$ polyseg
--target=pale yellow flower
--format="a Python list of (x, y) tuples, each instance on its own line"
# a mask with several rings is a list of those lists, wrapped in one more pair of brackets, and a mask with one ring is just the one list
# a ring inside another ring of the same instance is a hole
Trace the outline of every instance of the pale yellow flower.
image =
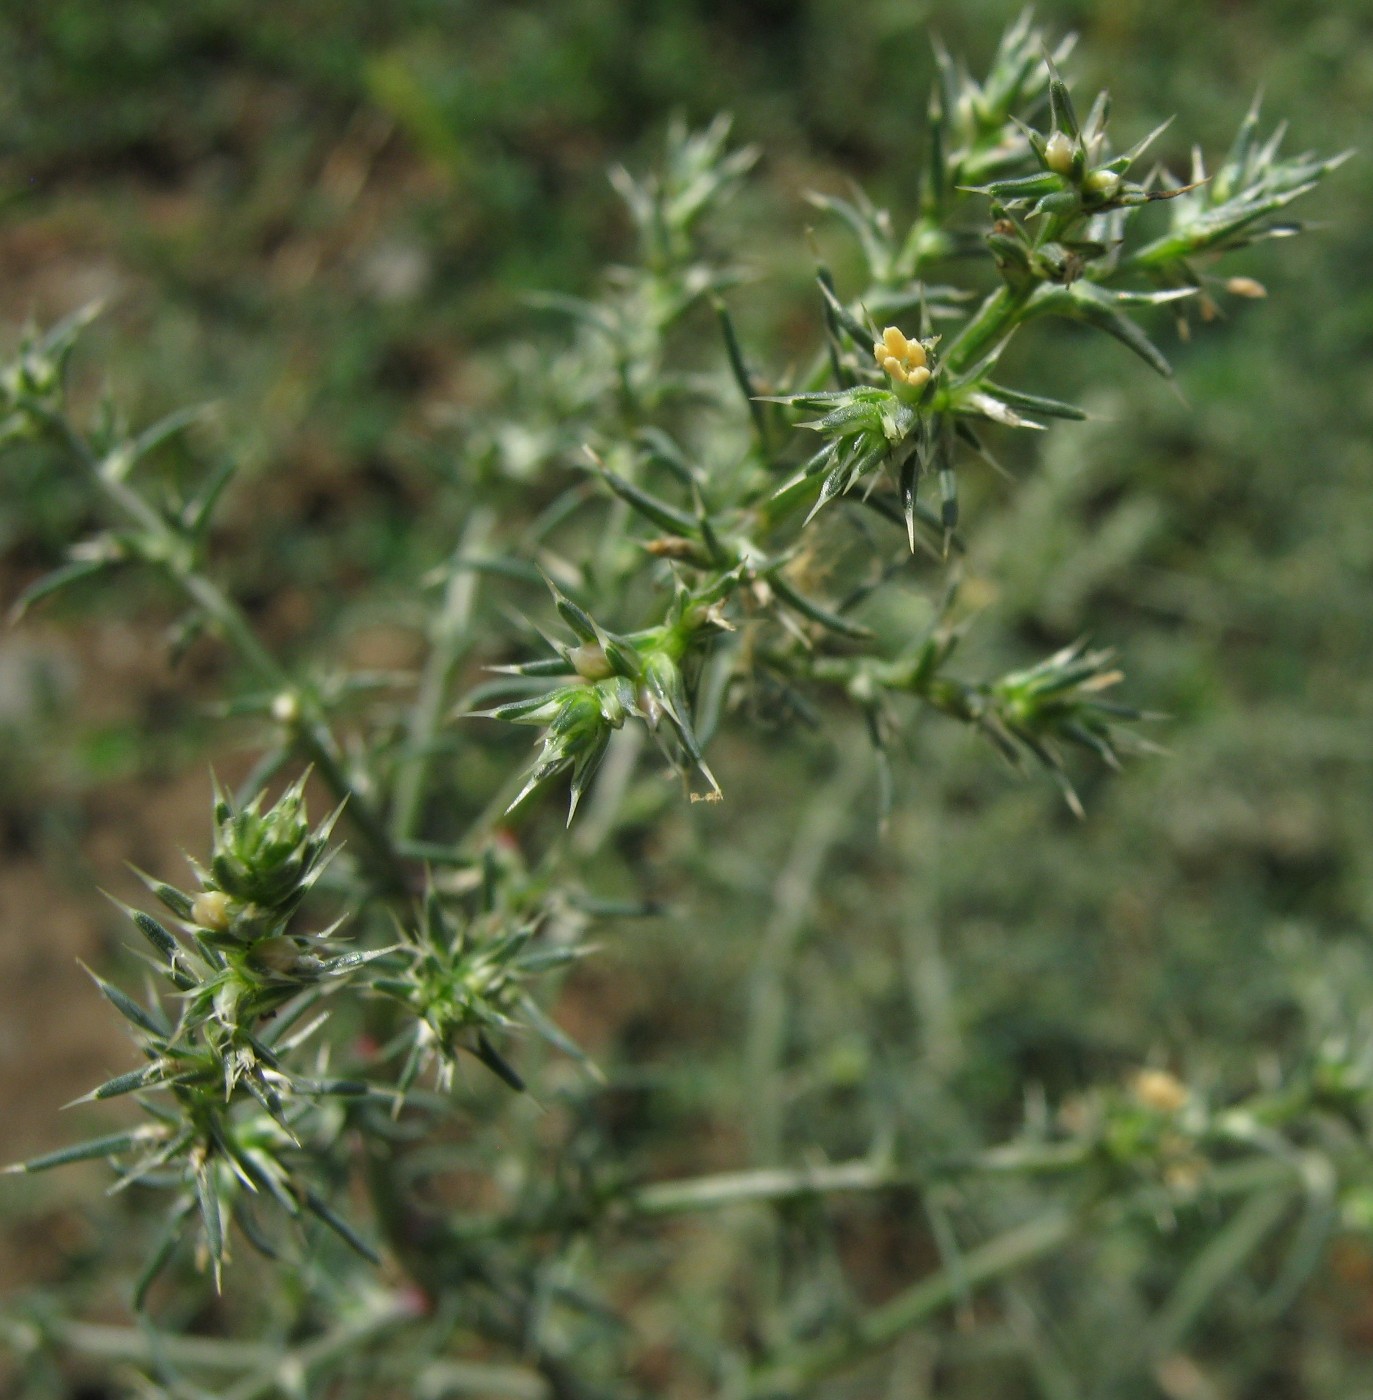
[(927, 355), (924, 347), (918, 340), (908, 339), (897, 327), (889, 326), (884, 330), (882, 340), (874, 343), (874, 356), (878, 365), (895, 381), (917, 387), (923, 386), (931, 377), (931, 372), (927, 365)]
[(1165, 1070), (1146, 1068), (1139, 1071), (1134, 1077), (1131, 1087), (1136, 1098), (1142, 1105), (1157, 1112), (1170, 1114), (1178, 1112), (1188, 1100), (1189, 1090), (1178, 1078)]

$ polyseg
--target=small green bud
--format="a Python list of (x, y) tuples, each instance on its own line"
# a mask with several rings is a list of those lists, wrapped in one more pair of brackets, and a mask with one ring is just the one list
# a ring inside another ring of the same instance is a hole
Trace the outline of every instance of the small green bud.
[(1044, 160), (1047, 167), (1059, 175), (1067, 176), (1072, 172), (1076, 150), (1076, 144), (1065, 132), (1055, 131), (1049, 137), (1045, 145)]
[(1107, 199), (1112, 198), (1119, 190), (1122, 182), (1119, 174), (1104, 168), (1100, 168), (1091, 172), (1087, 177), (1085, 183), (1086, 188), (1091, 192)]
[(273, 698), (271, 705), (271, 715), (276, 722), (287, 727), (292, 727), (299, 722), (301, 715), (301, 707), (299, 697), (292, 691), (283, 691)]
[(230, 925), (229, 915), (231, 904), (231, 898), (220, 890), (205, 890), (194, 899), (190, 912), (192, 920), (201, 927), (216, 932), (227, 932)]
[(585, 643), (569, 650), (567, 656), (579, 676), (588, 681), (596, 681), (604, 679), (613, 673), (613, 668), (608, 659), (604, 648), (599, 643)]
[(312, 833), (302, 793), (303, 782), (297, 782), (265, 813), (260, 810), (260, 799), (239, 810), (223, 799), (217, 809), (217, 828), (210, 866), (215, 885), (236, 900), (261, 906), (263, 913), (280, 913), (294, 905), (313, 881), (327, 854), (327, 837), (332, 818), (318, 831)]
[(296, 971), (301, 960), (301, 955), (293, 939), (283, 935), (263, 939), (252, 946), (251, 961), (263, 970), (285, 976)]

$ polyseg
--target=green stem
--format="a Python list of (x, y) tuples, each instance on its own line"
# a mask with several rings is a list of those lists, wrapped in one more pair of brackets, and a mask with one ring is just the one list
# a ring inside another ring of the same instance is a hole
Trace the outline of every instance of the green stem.
[(848, 1194), (899, 1189), (920, 1191), (956, 1177), (1013, 1175), (1058, 1176), (1083, 1168), (1092, 1154), (1091, 1144), (1067, 1142), (1039, 1144), (1011, 1143), (979, 1153), (946, 1157), (912, 1168), (866, 1159), (798, 1168), (768, 1168), (722, 1173), (657, 1183), (621, 1191), (597, 1201), (559, 1199), (538, 1212), (451, 1222), (457, 1238), (467, 1243), (487, 1238), (508, 1238), (587, 1229), (599, 1218), (621, 1223), (751, 1205), (780, 1204), (817, 1195)]
[[(1010, 1230), (962, 1256), (956, 1269), (946, 1269), (916, 1284), (866, 1316), (849, 1325), (839, 1337), (798, 1347), (783, 1359), (754, 1373), (745, 1392), (746, 1400), (761, 1400), (792, 1395), (884, 1348), (939, 1311), (965, 1297), (970, 1290), (1054, 1254), (1078, 1236), (1097, 1233), (1142, 1212), (1154, 1214), (1171, 1198), (1157, 1188), (1147, 1187), (1124, 1198), (1109, 1199), (1086, 1211), (1057, 1210)], [(1207, 1176), (1206, 1197), (1211, 1200), (1257, 1195), (1292, 1181), (1300, 1168), (1290, 1160), (1262, 1156), (1216, 1168)], [(1257, 1215), (1258, 1206), (1245, 1209)]]
[(966, 1291), (1056, 1252), (1070, 1241), (1082, 1225), (1082, 1218), (1066, 1211), (1055, 1211), (1012, 1229), (964, 1255), (957, 1270), (945, 1270), (918, 1283), (859, 1320), (839, 1338), (799, 1347), (783, 1362), (759, 1371), (751, 1378), (746, 1394), (754, 1400), (775, 1396), (789, 1396), (887, 1346), (916, 1325), (961, 1298)]
[(635, 1217), (650, 1218), (698, 1212), (745, 1204), (776, 1204), (820, 1194), (847, 1194), (917, 1186), (920, 1181), (908, 1171), (864, 1160), (797, 1169), (773, 1169), (717, 1174), (703, 1177), (655, 1184), (633, 1191), (623, 1204)]
[(408, 756), (397, 775), (391, 825), (392, 836), (401, 841), (414, 837), (420, 820), (426, 784), (432, 762), (435, 738), (443, 719), (453, 674), (471, 642), (471, 620), (478, 580), (476, 571), (466, 566), (466, 561), (483, 546), (494, 522), (493, 512), (486, 507), (471, 514), (456, 552), (444, 599), (431, 631), (431, 648), (422, 674), (407, 734)]
[(939, 1179), (961, 1174), (1057, 1174), (1083, 1166), (1091, 1148), (1078, 1142), (1047, 1144), (1010, 1144), (978, 1154), (946, 1159), (917, 1170), (863, 1160), (809, 1167), (732, 1172), (655, 1184), (632, 1191), (623, 1203), (632, 1215), (650, 1218), (743, 1204), (780, 1203), (818, 1194), (841, 1194), (898, 1189), (924, 1189)]
[(161, 1359), (174, 1365), (219, 1372), (239, 1372), (239, 1383), (216, 1391), (227, 1400), (255, 1400), (278, 1391), (282, 1378), (290, 1373), (304, 1377), (368, 1344), (375, 1337), (416, 1319), (412, 1303), (393, 1295), (367, 1314), (295, 1348), (206, 1338), (156, 1334), (150, 1330), (78, 1323), (58, 1323), (54, 1330), (59, 1344), (75, 1352), (112, 1361), (130, 1361), (147, 1364)]
[(804, 510), (809, 512), (820, 492), (823, 482), (823, 476), (819, 474), (794, 482), (783, 490), (759, 502), (755, 507), (756, 521), (755, 534), (761, 537), (776, 529), (789, 518)]
[(175, 583), (212, 621), (223, 636), (260, 680), (276, 691), (295, 690), (288, 673), (262, 645), (241, 609), (207, 577), (196, 570), (175, 546), (179, 543), (164, 525), (170, 550), (163, 566)]
[(783, 1087), (780, 1083), (790, 1007), (786, 986), (797, 943), (814, 911), (816, 890), (823, 877), (827, 857), (852, 820), (852, 807), (868, 777), (868, 756), (861, 751), (848, 757), (845, 765), (809, 807), (773, 889), (772, 912), (762, 938), (750, 989), (743, 1074), (754, 1109), (750, 1119), (754, 1156), (764, 1164), (776, 1161), (781, 1148)]
[(956, 375), (973, 365), (1010, 332), (1037, 284), (1031, 283), (1019, 291), (1003, 285), (990, 293), (972, 319), (966, 324), (945, 353), (944, 367), (947, 374)]
[[(197, 1371), (241, 1376), (237, 1383), (215, 1391), (227, 1400), (253, 1400), (279, 1393), (286, 1376), (307, 1378), (391, 1330), (414, 1321), (413, 1306), (406, 1300), (392, 1299), (368, 1315), (298, 1347), (283, 1349), (277, 1345), (153, 1333), (147, 1329), (60, 1321), (52, 1329), (56, 1343), (76, 1354), (105, 1361), (151, 1366), (159, 1361)], [(537, 1372), (521, 1366), (442, 1359), (413, 1367), (409, 1357), (401, 1356), (383, 1363), (383, 1371), (410, 1386), (416, 1394), (465, 1394), (523, 1400), (547, 1400), (553, 1389)]]

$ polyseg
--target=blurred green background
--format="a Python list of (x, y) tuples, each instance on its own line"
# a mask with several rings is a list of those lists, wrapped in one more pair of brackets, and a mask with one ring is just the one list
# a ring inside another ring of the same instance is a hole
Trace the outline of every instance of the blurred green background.
[[(613, 933), (580, 988), (578, 1031), (628, 1074), (610, 1127), (627, 1159), (730, 1166), (748, 1157), (739, 1126), (755, 1087), (740, 1067), (748, 998), (770, 985), (789, 1007), (783, 1144), (837, 1154), (864, 1150), (879, 1127), (901, 1139), (973, 1143), (1015, 1128), (1036, 1094), (1052, 1103), (1150, 1059), (1200, 1085), (1252, 1083), (1311, 1038), (1369, 1028), (1373, 921), (1373, 234), (1366, 159), (1356, 159), (1296, 211), (1320, 228), (1245, 256), (1271, 295), (1173, 345), (1180, 396), (1115, 349), (1064, 328), (1039, 333), (1026, 382), (1094, 409), (1011, 461), (1020, 482), (977, 484), (966, 512), (983, 618), (969, 640), (968, 670), (986, 674), (1085, 635), (1121, 648), (1132, 700), (1167, 716), (1152, 731), (1169, 752), (1114, 777), (1080, 774), (1088, 822), (1072, 821), (1047, 783), (1017, 779), (953, 725), (921, 724), (898, 768), (896, 814), (879, 839), (861, 745), (730, 729), (718, 755), (730, 801), (710, 814), (669, 811), (608, 856), (607, 880), (652, 886), (681, 912), (633, 935)], [(698, 124), (725, 109), (765, 156), (728, 229), (756, 278), (732, 300), (754, 356), (778, 364), (814, 334), (804, 191), (857, 181), (898, 215), (912, 211), (932, 29), (980, 71), (1013, 7), (840, 0), (574, 0), (540, 3), (11, 0), (0, 9), (0, 319), (6, 339), (99, 297), (110, 305), (76, 362), (88, 399), (107, 384), (136, 424), (192, 401), (220, 405), (194, 452), (241, 463), (217, 557), (258, 623), (290, 655), (411, 665), (414, 580), (449, 551), (467, 507), (461, 424), (494, 393), (493, 347), (542, 328), (529, 291), (585, 293), (628, 236), (604, 168), (646, 165), (673, 111)], [(172, 613), (152, 587), (65, 600), (0, 640), (1, 1158), (65, 1141), (55, 1110), (126, 1051), (71, 962), (115, 947), (92, 886), (122, 886), (122, 858), (154, 869), (204, 842), (206, 760), (233, 770), (249, 756), (213, 746), (204, 704), (227, 679), (212, 649), (170, 671), (162, 647)], [(1071, 67), (1079, 92), (1109, 85), (1123, 143), (1176, 112), (1159, 154), (1181, 172), (1194, 142), (1220, 155), (1257, 88), (1296, 146), (1331, 152), (1362, 141), (1373, 104), (1373, 6), (1115, 1), (1038, 7), (1047, 28), (1081, 34)], [(1347, 1238), (1332, 1246), (1297, 1310), (1259, 1326), (1256, 1299), (1237, 1288), (1148, 1395), (1343, 1399), (1373, 1388), (1373, 1251)], [(1078, 1250), (1029, 1297), (1030, 1339), (972, 1361), (944, 1342), (902, 1395), (1120, 1396), (1107, 1337), (1137, 1329), (1164, 1287), (1141, 1231)], [(52, 566), (86, 520), (87, 495), (37, 455), (7, 464), (0, 521), (0, 600)], [(49, 1285), (92, 1271), (108, 1230), (76, 1177), (26, 1194), (2, 1284)], [(926, 1227), (876, 1205), (835, 1247), (874, 1299), (923, 1264)], [(719, 1286), (706, 1245), (686, 1239), (667, 1289), (684, 1318)], [(1053, 1391), (1025, 1358), (1047, 1335), (1080, 1388)], [(842, 235), (820, 233), (843, 267)]]

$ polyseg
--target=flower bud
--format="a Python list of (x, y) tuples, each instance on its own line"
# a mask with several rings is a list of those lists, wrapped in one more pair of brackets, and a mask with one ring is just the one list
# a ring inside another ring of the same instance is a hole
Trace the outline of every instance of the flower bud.
[(251, 961), (263, 971), (285, 976), (295, 971), (301, 960), (300, 952), (294, 940), (284, 934), (263, 939), (252, 946)]
[(219, 807), (211, 866), (215, 885), (233, 899), (260, 906), (264, 914), (279, 914), (293, 907), (314, 879), (326, 855), (327, 839), (333, 819), (312, 833), (305, 806), (302, 781), (296, 783), (265, 813), (260, 810), (260, 798), (240, 810), (224, 799)]
[(1107, 199), (1111, 198), (1119, 191), (1122, 181), (1120, 175), (1108, 169), (1103, 168), (1092, 171), (1085, 180), (1085, 187), (1091, 192)]
[(299, 722), (301, 714), (300, 700), (293, 691), (283, 691), (273, 698), (271, 705), (271, 715), (276, 722), (284, 726), (292, 726)]
[(1145, 1107), (1159, 1113), (1172, 1114), (1180, 1110), (1187, 1101), (1189, 1094), (1186, 1086), (1176, 1077), (1164, 1069), (1142, 1069), (1134, 1076), (1131, 1086), (1135, 1098)]
[(1049, 137), (1045, 144), (1044, 160), (1047, 167), (1057, 174), (1067, 176), (1072, 172), (1076, 150), (1076, 144), (1065, 132), (1055, 131)]
[(220, 890), (205, 890), (194, 899), (191, 909), (191, 918), (199, 926), (215, 932), (227, 932), (230, 925), (229, 915), (231, 904), (231, 898)]
[(1228, 279), (1225, 283), (1225, 290), (1231, 294), (1250, 299), (1260, 299), (1267, 297), (1267, 291), (1264, 285), (1255, 279), (1243, 276), (1235, 276)]
[(579, 676), (588, 681), (602, 680), (612, 674), (613, 669), (608, 660), (604, 648), (596, 643), (585, 643), (571, 649), (566, 655)]

